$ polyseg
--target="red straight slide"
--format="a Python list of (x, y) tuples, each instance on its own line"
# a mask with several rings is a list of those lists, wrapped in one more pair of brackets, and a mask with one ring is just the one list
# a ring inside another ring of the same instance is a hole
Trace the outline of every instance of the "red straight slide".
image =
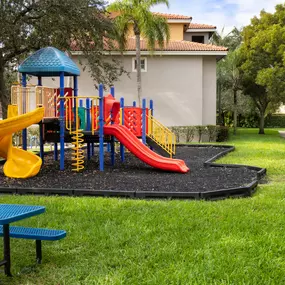
[(113, 125), (104, 126), (104, 135), (110, 135), (115, 136), (124, 146), (138, 158), (147, 164), (155, 168), (161, 169), (161, 170), (177, 172), (184, 173), (188, 173), (189, 169), (183, 160), (174, 159), (163, 157), (152, 151), (139, 140), (127, 127), (115, 124)]

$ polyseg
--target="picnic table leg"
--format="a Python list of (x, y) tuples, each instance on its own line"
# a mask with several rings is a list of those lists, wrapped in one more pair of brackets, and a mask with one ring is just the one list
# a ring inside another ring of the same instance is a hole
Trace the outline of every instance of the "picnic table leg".
[(37, 263), (40, 264), (41, 264), (42, 256), (41, 241), (42, 240), (36, 240), (36, 255)]
[(4, 260), (6, 261), (5, 266), (5, 274), (8, 276), (12, 276), (10, 269), (11, 265), (10, 252), (10, 241), (9, 228), (9, 224), (5, 224), (4, 226), (3, 224), (3, 234), (4, 252)]

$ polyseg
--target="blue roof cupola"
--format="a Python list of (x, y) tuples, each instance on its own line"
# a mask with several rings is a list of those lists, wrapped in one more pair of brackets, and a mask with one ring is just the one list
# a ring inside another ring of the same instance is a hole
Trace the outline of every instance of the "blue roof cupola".
[(80, 75), (80, 71), (78, 67), (66, 54), (59, 50), (53, 47), (48, 47), (40, 49), (26, 59), (24, 61), (19, 67), (18, 72), (24, 73), (35, 76), (45, 76), (43, 77), (52, 76), (60, 76), (61, 71), (68, 76)]

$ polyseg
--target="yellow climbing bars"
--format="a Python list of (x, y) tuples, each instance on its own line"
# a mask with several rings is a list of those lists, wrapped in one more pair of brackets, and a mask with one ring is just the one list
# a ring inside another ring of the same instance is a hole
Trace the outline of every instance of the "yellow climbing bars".
[(84, 169), (84, 153), (82, 149), (84, 141), (83, 136), (84, 138), (84, 133), (83, 135), (82, 130), (77, 129), (74, 131), (70, 132), (73, 136), (72, 135), (73, 144), (72, 151), (73, 149), (72, 156), (72, 162), (73, 160), (72, 166), (72, 170), (78, 172)]
[[(73, 143), (72, 152), (72, 170), (78, 172), (84, 169), (84, 152), (82, 149), (84, 145), (84, 137), (83, 130), (80, 129), (80, 124), (79, 107), (78, 109), (79, 104), (79, 100), (87, 98), (82, 96), (70, 96), (64, 98), (65, 106), (65, 122), (66, 128), (72, 136), (72, 145)], [(99, 110), (98, 108), (99, 104), (99, 96), (90, 96), (91, 97), (87, 97), (92, 101), (90, 108), (91, 109), (90, 116), (90, 128), (92, 135), (97, 130), (99, 126), (98, 122)]]
[(148, 127), (147, 136), (150, 138), (169, 154), (171, 158), (174, 154), (175, 156), (176, 148), (176, 137), (174, 133), (168, 128), (162, 124), (151, 115), (150, 110), (147, 116)]

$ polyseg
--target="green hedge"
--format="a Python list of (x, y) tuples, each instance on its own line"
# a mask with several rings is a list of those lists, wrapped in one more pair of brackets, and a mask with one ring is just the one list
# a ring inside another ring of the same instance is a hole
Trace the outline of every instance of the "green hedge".
[(285, 128), (285, 114), (273, 114), (275, 115), (270, 115), (266, 117), (265, 122), (265, 127), (270, 128), (278, 127), (279, 128)]
[(178, 143), (186, 142), (187, 143), (192, 142), (195, 137), (197, 137), (199, 143), (200, 142), (201, 142), (204, 135), (208, 138), (208, 142), (222, 142), (227, 140), (229, 135), (229, 128), (224, 126), (208, 125), (206, 126), (182, 126), (170, 127), (171, 130), (175, 133), (177, 142)]

